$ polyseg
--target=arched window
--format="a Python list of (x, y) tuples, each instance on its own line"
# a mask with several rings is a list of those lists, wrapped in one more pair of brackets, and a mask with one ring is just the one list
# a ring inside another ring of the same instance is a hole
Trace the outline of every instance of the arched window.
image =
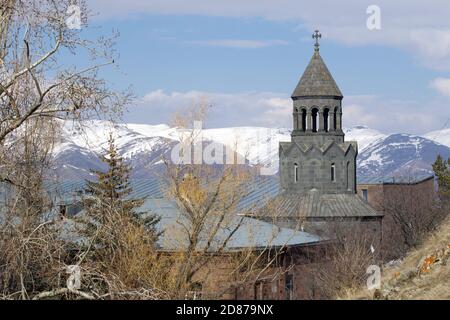
[(305, 109), (302, 109), (301, 113), (302, 119), (301, 117), (302, 121), (302, 131), (306, 131), (307, 125), (307, 113)]
[(338, 107), (335, 107), (334, 111), (333, 124), (333, 130), (337, 130), (337, 117)]
[(298, 181), (299, 176), (298, 173), (298, 165), (296, 162), (294, 165), (294, 182), (297, 183)]
[(311, 112), (312, 120), (312, 132), (317, 132), (318, 130), (318, 110), (319, 109), (316, 108), (312, 109), (312, 114)]
[(329, 109), (327, 108), (325, 109), (324, 110), (323, 115), (324, 127), (324, 131), (327, 132), (329, 131)]
[(335, 176), (335, 163), (332, 163), (331, 166), (331, 181), (334, 182), (336, 181)]
[(348, 161), (346, 164), (346, 188), (348, 191), (349, 187), (349, 179), (350, 181), (349, 177), (350, 179), (349, 175), (350, 173), (349, 168), (350, 164)]

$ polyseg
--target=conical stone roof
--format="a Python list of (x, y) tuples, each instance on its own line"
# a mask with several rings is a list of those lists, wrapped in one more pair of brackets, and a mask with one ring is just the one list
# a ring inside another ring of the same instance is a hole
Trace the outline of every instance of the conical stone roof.
[(315, 96), (329, 96), (342, 98), (343, 96), (341, 92), (328, 69), (317, 50), (312, 57), (292, 95), (292, 98), (297, 98)]

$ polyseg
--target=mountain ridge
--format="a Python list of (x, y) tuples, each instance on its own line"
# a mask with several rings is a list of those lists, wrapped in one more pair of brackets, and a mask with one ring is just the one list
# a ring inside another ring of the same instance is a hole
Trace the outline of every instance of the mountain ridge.
[[(100, 170), (104, 168), (97, 156), (106, 151), (109, 133), (113, 133), (120, 154), (133, 165), (133, 177), (142, 178), (150, 177), (161, 169), (161, 157), (169, 155), (173, 147), (179, 142), (184, 131), (164, 124), (153, 125), (117, 123), (101, 120), (89, 120), (79, 125), (68, 121), (62, 122), (61, 142), (56, 145), (54, 152), (55, 164), (55, 174), (67, 179), (84, 178), (90, 177), (89, 169)], [(366, 126), (359, 125), (344, 129), (346, 141), (358, 141), (359, 153), (357, 160), (358, 178), (432, 173), (431, 164), (438, 154), (450, 158), (450, 129), (431, 132), (422, 136), (402, 133), (386, 134)], [(290, 141), (290, 130), (283, 128), (251, 127), (231, 127), (227, 128), (202, 129), (201, 134), (205, 142), (214, 142), (218, 145), (235, 147), (238, 153), (245, 157), (250, 165), (263, 165), (278, 168), (278, 145), (280, 141)], [(438, 140), (430, 140), (434, 136), (438, 136)]]

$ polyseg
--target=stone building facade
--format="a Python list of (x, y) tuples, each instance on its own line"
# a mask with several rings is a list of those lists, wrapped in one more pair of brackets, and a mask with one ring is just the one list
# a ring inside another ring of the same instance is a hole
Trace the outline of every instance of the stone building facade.
[(417, 176), (413, 178), (395, 177), (386, 177), (375, 179), (358, 181), (357, 188), (358, 194), (374, 208), (379, 211), (385, 212), (387, 207), (391, 206), (393, 202), (399, 202), (399, 195), (406, 199), (406, 211), (412, 211), (417, 207), (417, 203), (421, 203), (427, 207), (431, 207), (436, 195), (436, 190), (434, 176), (430, 174), (426, 174), (421, 176)]
[(426, 220), (428, 215), (435, 215), (434, 206), (435, 208), (436, 190), (434, 176), (430, 174), (425, 174), (412, 177), (379, 177), (375, 179), (368, 180), (366, 179), (358, 181), (357, 190), (360, 197), (370, 205), (384, 215), (382, 230), (382, 244), (383, 260), (390, 260), (395, 259), (404, 254), (408, 248), (404, 241), (400, 227), (394, 218), (394, 214), (406, 217), (416, 223), (422, 219)]
[[(258, 255), (264, 255), (263, 261), (273, 261), (268, 265), (264, 266), (264, 270), (256, 269), (254, 273), (257, 279), (250, 277), (241, 283), (246, 277), (239, 279), (232, 276), (236, 267), (236, 262), (229, 253), (218, 256), (202, 269), (195, 280), (199, 284), (197, 292), (192, 292), (191, 298), (195, 297), (206, 299), (217, 298), (229, 300), (303, 300), (324, 298), (315, 287), (315, 279), (311, 276), (317, 268), (324, 264), (323, 257), (328, 250), (329, 242), (322, 242), (311, 245), (287, 245), (284, 251), (278, 253), (276, 258), (269, 252), (254, 252)], [(218, 297), (217, 292), (223, 294)], [(239, 284), (234, 286), (229, 284)]]

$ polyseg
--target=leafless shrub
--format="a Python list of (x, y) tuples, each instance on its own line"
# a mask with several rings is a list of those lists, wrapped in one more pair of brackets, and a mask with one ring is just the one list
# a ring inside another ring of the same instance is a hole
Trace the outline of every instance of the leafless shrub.
[(371, 241), (366, 237), (363, 229), (356, 224), (349, 223), (345, 225), (339, 224), (335, 224), (331, 227), (335, 236), (332, 244), (328, 247), (320, 264), (309, 270), (309, 276), (314, 279), (314, 285), (317, 297), (329, 299), (335, 299), (347, 295), (349, 291), (355, 290), (366, 284), (367, 277), (366, 273), (368, 266), (380, 263), (376, 256), (371, 251)]
[(2, 155), (3, 172), (9, 173), (12, 178), (1, 185), (3, 190), (0, 217), (0, 287), (1, 293), (4, 297), (25, 299), (32, 297), (35, 292), (46, 290), (59, 283), (65, 257), (64, 245), (58, 238), (54, 228), (53, 221), (45, 219), (45, 214), (49, 209), (51, 205), (43, 187), (44, 174), (50, 163), (49, 153), (52, 148), (51, 138), (54, 133), (54, 128), (51, 121), (40, 121), (30, 120), (17, 136), (17, 140), (12, 144), (4, 146)]
[(429, 232), (433, 230), (446, 218), (448, 210), (444, 201), (439, 201), (433, 191), (419, 190), (412, 185), (410, 186), (406, 185), (397, 187), (393, 186), (383, 202), (383, 207), (385, 214), (383, 222), (383, 235), (384, 239), (383, 248), (385, 259), (395, 259), (404, 256), (407, 251), (421, 243), (423, 239)]

